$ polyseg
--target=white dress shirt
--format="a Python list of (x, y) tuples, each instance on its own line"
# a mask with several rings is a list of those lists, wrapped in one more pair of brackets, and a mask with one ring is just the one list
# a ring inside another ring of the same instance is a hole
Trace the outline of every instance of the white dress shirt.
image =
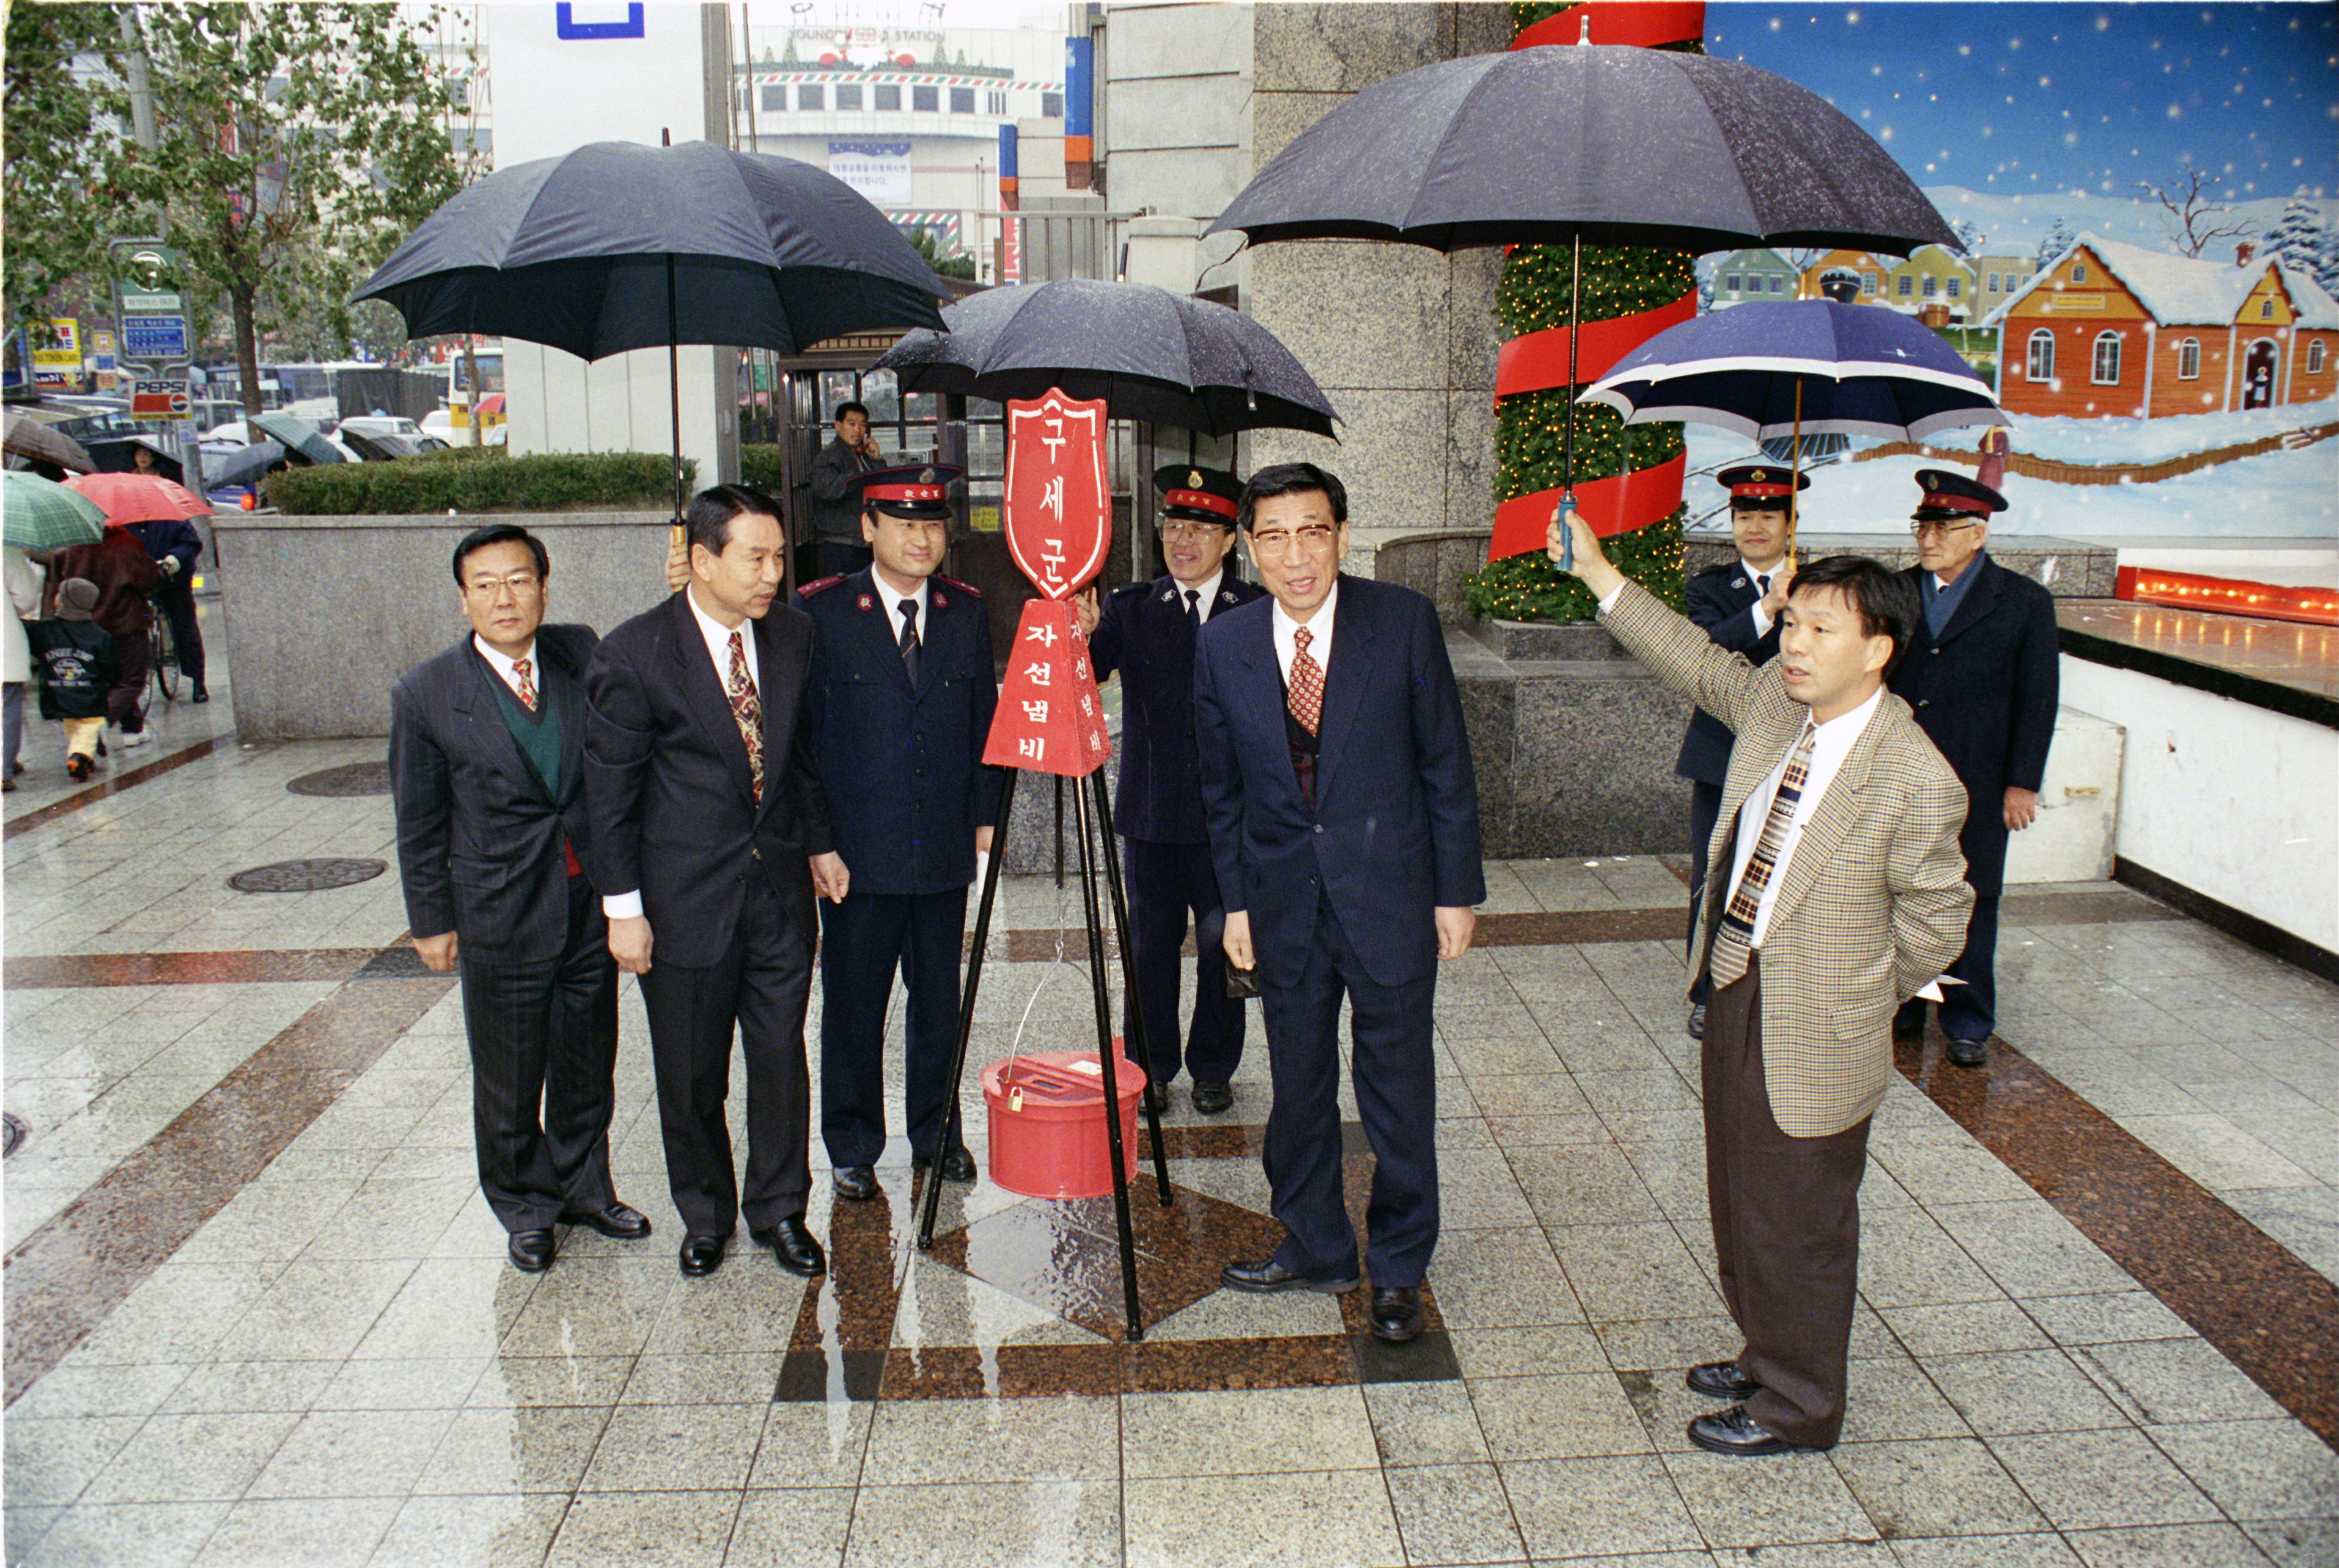
[[(1325, 599), (1305, 625), (1311, 635), (1309, 655), (1327, 674), (1338, 591), (1337, 576)], [(1302, 624), (1288, 616), (1278, 599), (1274, 606), (1271, 620), (1273, 644), (1285, 686), (1288, 690), (1297, 648), (1294, 635)]]
[[(1862, 705), (1815, 726), (1811, 764), (1788, 831), (1757, 907), (1749, 945), (1760, 950), (1775, 897), (1805, 828), (1851, 749), (1879, 709), (1884, 690), (1880, 685)], [(1733, 896), (1759, 843), (1790, 758), (1784, 756), (1754, 789), (1740, 809), (1733, 864), (1728, 885)]]
[(904, 601), (913, 602), (917, 607), (916, 623), (918, 643), (922, 646), (928, 638), (927, 616), (929, 610), (926, 579), (921, 578), (914, 594), (903, 595), (889, 585), (882, 573), (872, 569), (871, 577), (888, 616), (890, 640), (898, 645), (903, 622), (900, 607)]
[[(520, 683), (515, 668), (516, 659), (508, 657), (492, 647), (476, 633), (473, 639), (475, 647), (517, 697), (520, 693)], [(531, 660), (531, 679), (538, 691), (540, 704), (543, 683), (541, 666), (534, 661), (534, 642), (532, 637), (529, 644), (518, 657)]]
[(1224, 570), (1222, 567), (1203, 582), (1190, 586), (1172, 580), (1172, 587), (1182, 610), (1187, 603), (1186, 596), (1190, 592), (1198, 596), (1191, 603), (1198, 624), (1206, 624), (1212, 613), (1214, 602), (1224, 579)]
[(1787, 568), (1784, 557), (1767, 569), (1758, 568), (1741, 557), (1741, 567), (1750, 583), (1758, 587), (1758, 602), (1752, 609), (1752, 622), (1758, 639), (1768, 635), (1775, 620), (1762, 606), (1760, 596), (1767, 596), (1767, 580)]

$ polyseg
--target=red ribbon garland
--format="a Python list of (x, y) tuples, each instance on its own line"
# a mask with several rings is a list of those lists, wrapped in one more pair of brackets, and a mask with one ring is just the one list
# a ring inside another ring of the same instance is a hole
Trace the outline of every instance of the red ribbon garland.
[[(1597, 537), (1606, 537), (1643, 528), (1668, 517), (1681, 503), (1686, 464), (1685, 453), (1654, 468), (1584, 482), (1575, 487), (1578, 511)], [(1562, 490), (1554, 488), (1513, 498), (1497, 506), (1488, 557), (1490, 561), (1545, 548), (1547, 528)]]
[(1512, 50), (1551, 44), (1575, 44), (1581, 40), (1584, 16), (1590, 15), (1592, 44), (1653, 46), (1703, 37), (1705, 5), (1703, 0), (1602, 0), (1553, 15), (1519, 33), (1510, 46)]
[[(1586, 384), (1597, 380), (1631, 351), (1660, 331), (1695, 316), (1697, 296), (1693, 288), (1673, 303), (1636, 314), (1584, 322), (1576, 378)], [(1530, 333), (1504, 342), (1498, 353), (1496, 399), (1569, 384), (1569, 329), (1562, 327)]]

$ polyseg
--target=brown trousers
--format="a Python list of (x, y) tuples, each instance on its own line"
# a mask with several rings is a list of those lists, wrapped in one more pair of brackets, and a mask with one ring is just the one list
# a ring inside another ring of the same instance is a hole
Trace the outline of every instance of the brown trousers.
[(1846, 1403), (1848, 1346), (1856, 1295), (1859, 1231), (1858, 1189), (1864, 1172), (1870, 1119), (1830, 1137), (1793, 1138), (1781, 1130), (1772, 1110), (1762, 1059), (1758, 953), (1742, 977), (1712, 994), (1702, 1051), (1710, 1210), (1722, 1293), (1746, 1344), (1736, 1358), (1743, 1376), (1763, 1386), (1746, 1404), (1749, 1414), (1772, 1435), (1802, 1446), (1830, 1448), (1840, 1437)]

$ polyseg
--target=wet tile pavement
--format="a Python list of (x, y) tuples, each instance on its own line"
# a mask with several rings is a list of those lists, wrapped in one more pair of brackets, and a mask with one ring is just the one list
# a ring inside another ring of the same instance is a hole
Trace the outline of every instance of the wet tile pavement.
[[(2325, 1563), (2339, 1559), (2339, 1422), (2328, 1374), (2339, 1340), (2339, 992), (2117, 886), (2023, 890), (2007, 902), (2004, 1044), (1981, 1075), (1945, 1067), (1938, 1041), (1909, 1042), (1874, 1134), (1847, 1437), (1830, 1455), (1730, 1463), (1690, 1448), (1685, 1366), (1732, 1351), (1704, 1226), (1694, 1047), (1681, 1032), (1680, 878), (1652, 858), (1495, 865), (1478, 950), (1441, 974), (1438, 1060), (1446, 1231), (1429, 1277), (1432, 1332), (1399, 1349), (1365, 1335), (1356, 1297), (1244, 1297), (1216, 1288), (1215, 1268), (1274, 1235), (1256, 1150), (1268, 1096), (1257, 1022), (1231, 1112), (1198, 1118), (1179, 1089), (1164, 1132), (1172, 1203), (1160, 1207), (1150, 1164), (1131, 1198), (1145, 1335), (1128, 1335), (1110, 1200), (1030, 1200), (983, 1180), (943, 1188), (933, 1250), (921, 1249), (906, 1150), (892, 1149), (881, 1203), (814, 1206), (834, 1269), (807, 1286), (744, 1245), (712, 1278), (677, 1275), (639, 999), (627, 987), (613, 1151), (621, 1191), (660, 1227), (641, 1245), (567, 1231), (552, 1271), (518, 1275), (475, 1186), (459, 999), (411, 962), (393, 875), (318, 892), (235, 892), (232, 873), (283, 859), (393, 857), (386, 798), (292, 794), (295, 778), (380, 758), (376, 741), (250, 749), (221, 739), (218, 702), (138, 759), (177, 764), (103, 793), (56, 779), (7, 797), (5, 1103), (29, 1134), (6, 1164), (6, 1558), (19, 1563)], [(1054, 957), (1079, 896), (1036, 877), (1006, 885), (978, 1014), (977, 1059), (1093, 1042), (1086, 974)], [(980, 1098), (969, 1094), (970, 1142), (986, 1152)]]

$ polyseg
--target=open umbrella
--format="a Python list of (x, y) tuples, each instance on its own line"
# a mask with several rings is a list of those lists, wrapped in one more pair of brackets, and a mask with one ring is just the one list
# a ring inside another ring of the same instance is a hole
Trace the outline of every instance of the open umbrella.
[(75, 477), (64, 482), (64, 488), (77, 492), (100, 507), (108, 523), (122, 524), (210, 515), (213, 509), (210, 503), (175, 482), (152, 475), (126, 473), (97, 473)]
[(12, 408), (5, 412), (5, 437), (0, 437), (0, 449), (30, 459), (47, 462), (67, 470), (91, 472), (98, 466), (90, 452), (73, 439), (48, 428), (48, 423), (23, 409)]
[(48, 551), (102, 540), (106, 513), (94, 501), (64, 486), (24, 470), (10, 470), (0, 476), (5, 496), (5, 524), (0, 526), (0, 543), (29, 551)]
[(143, 435), (93, 441), (87, 445), (97, 472), (136, 472), (134, 451), (143, 449), (153, 455), (156, 462), (154, 472), (175, 482), (184, 483), (183, 463), (177, 455), (152, 438)]
[(806, 163), (693, 142), (664, 149), (609, 141), (500, 171), (466, 189), (432, 213), (355, 295), (396, 306), (411, 338), (456, 331), (516, 337), (592, 360), (631, 350), (665, 345), (669, 350), (677, 522), (682, 505), (678, 344), (768, 348), (790, 354), (848, 331), (943, 326), (934, 301), (949, 291), (894, 223), (851, 186)]
[(297, 452), (311, 463), (324, 465), (349, 460), (316, 424), (279, 412), (265, 412), (248, 418), (249, 430)]
[(2011, 424), (1986, 383), (1929, 327), (1888, 309), (1813, 300), (1744, 304), (1679, 323), (1647, 340), (1585, 390), (1579, 400), (1611, 407), (1628, 423), (1687, 419), (1729, 429), (1759, 443), (1783, 439), (1795, 468), (1811, 436), (1919, 440), (1946, 428)]
[(234, 455), (205, 464), (207, 483), (213, 491), (257, 483), (268, 473), (282, 463), (304, 467), (306, 460), (290, 453), (283, 444), (271, 440), (240, 449)]
[[(1579, 295), (1582, 243), (1673, 247), (1701, 252), (1756, 243), (1847, 246), (1905, 254), (1925, 242), (1957, 246), (1954, 232), (1897, 163), (1850, 119), (1809, 91), (1762, 69), (1719, 57), (1590, 43), (1540, 45), (1426, 65), (1368, 87), (1326, 114), (1262, 168), (1210, 228), (1240, 231), (1250, 242), (1345, 237), (1395, 241), (1439, 250), (1569, 242), (1576, 250), (1574, 292)], [(1567, 502), (1573, 499), (1574, 421), (1566, 429)], [(1575, 384), (1576, 337), (1570, 334), (1570, 384)]]
[(979, 292), (943, 311), (947, 333), (922, 330), (906, 334), (875, 365), (896, 370), (902, 390), (979, 396), (997, 401), (1041, 396), (1052, 386), (1076, 399), (1103, 399), (1110, 416), (1221, 435), (1259, 428), (1295, 429), (1332, 437), (1333, 406), (1294, 355), (1266, 327), (1233, 310), (1146, 284), (1068, 279)]

